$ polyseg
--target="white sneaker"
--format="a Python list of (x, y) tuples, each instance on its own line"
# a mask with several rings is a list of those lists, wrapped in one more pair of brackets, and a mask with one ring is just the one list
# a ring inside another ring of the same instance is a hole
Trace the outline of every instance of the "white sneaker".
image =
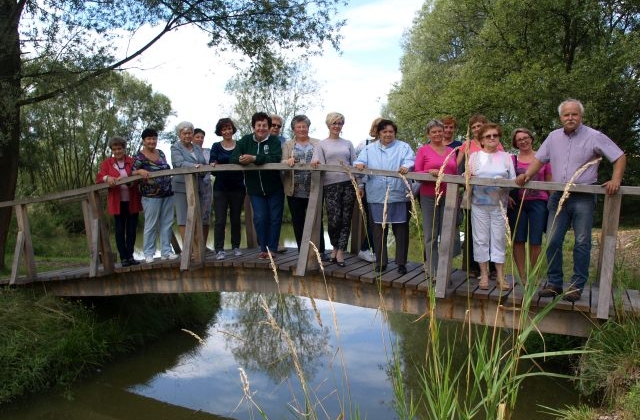
[(238, 248), (234, 248), (233, 250), (234, 256), (239, 257), (237, 256), (241, 256), (243, 255), (242, 251)]
[(221, 260), (225, 259), (226, 255), (225, 251), (223, 250), (217, 252), (215, 259), (216, 257), (216, 260)]
[(145, 258), (145, 262), (148, 263), (153, 263), (154, 261), (154, 257), (152, 256), (146, 256)]
[(375, 254), (370, 250), (362, 250), (358, 253), (358, 257), (363, 260), (369, 262), (375, 262)]
[(179, 256), (179, 255), (172, 252), (171, 253), (164, 255), (160, 258), (163, 260), (174, 260), (178, 258)]

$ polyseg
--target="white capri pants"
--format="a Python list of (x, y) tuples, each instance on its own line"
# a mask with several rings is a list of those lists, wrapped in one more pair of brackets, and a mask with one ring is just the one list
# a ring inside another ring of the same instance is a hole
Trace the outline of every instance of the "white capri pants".
[(473, 248), (474, 260), (479, 263), (490, 261), (497, 263), (505, 263), (506, 241), (506, 222), (503, 216), (499, 205), (481, 205), (473, 204), (471, 207), (471, 218), (473, 237)]

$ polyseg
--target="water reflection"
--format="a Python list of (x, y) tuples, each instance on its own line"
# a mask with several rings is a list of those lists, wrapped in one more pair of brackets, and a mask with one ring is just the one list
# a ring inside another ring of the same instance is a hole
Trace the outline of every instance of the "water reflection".
[(310, 311), (305, 300), (298, 297), (272, 294), (265, 295), (261, 294), (246, 293), (226, 296), (227, 304), (237, 308), (236, 319), (223, 323), (220, 327), (228, 337), (226, 345), (233, 355), (236, 362), (246, 370), (264, 373), (276, 384), (296, 374), (295, 365), (305, 378), (312, 378), (319, 367), (323, 356), (326, 356), (328, 349), (328, 329), (323, 326), (319, 312)]
[[(252, 397), (270, 419), (300, 419), (310, 405), (319, 418), (336, 419), (342, 411), (347, 419), (353, 419), (357, 410), (361, 419), (384, 420), (396, 418), (393, 408), (394, 397), (389, 374), (390, 348), (399, 349), (403, 367), (403, 380), (416, 396), (420, 380), (414, 367), (424, 362), (427, 336), (426, 322), (410, 315), (390, 314), (388, 320), (375, 310), (296, 297), (242, 293), (222, 293), (221, 308), (203, 335), (205, 339), (202, 344), (186, 333), (168, 335), (150, 347), (127, 359), (116, 363), (86, 383), (74, 389), (73, 402), (55, 395), (37, 399), (0, 413), (5, 420), (24, 419), (30, 420), (106, 418), (123, 420), (144, 419), (215, 419), (228, 418), (247, 420), (261, 417), (244, 397), (238, 369), (243, 368), (247, 372)], [(514, 420), (545, 419), (537, 404), (557, 407), (575, 402), (575, 394), (567, 383), (546, 378), (535, 378), (523, 384)], [(461, 328), (459, 324), (445, 323), (442, 330), (451, 340), (456, 359), (463, 363), (467, 350), (466, 340), (453, 341)], [(305, 400), (294, 363), (298, 363), (308, 385), (310, 399)], [(274, 328), (264, 308), (269, 310), (279, 328)]]

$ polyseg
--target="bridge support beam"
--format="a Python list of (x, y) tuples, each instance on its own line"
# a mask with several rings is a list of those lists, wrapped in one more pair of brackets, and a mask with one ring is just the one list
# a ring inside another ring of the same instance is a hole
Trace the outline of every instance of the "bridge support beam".
[(319, 268), (320, 265), (315, 252), (312, 252), (311, 241), (315, 244), (317, 249), (319, 245), (320, 233), (320, 228), (322, 220), (323, 188), (321, 182), (321, 172), (312, 172), (311, 177), (311, 188), (300, 249), (297, 265), (295, 271), (295, 276), (305, 276), (308, 269), (312, 270)]
[(197, 178), (195, 174), (184, 174), (187, 205), (187, 214), (186, 223), (184, 231), (183, 245), (180, 268), (182, 270), (190, 270), (192, 259), (200, 267), (204, 262), (205, 246), (203, 238), (203, 230)]
[(446, 290), (451, 278), (454, 241), (457, 235), (459, 239), (459, 231), (457, 225), (458, 201), (458, 184), (448, 183), (446, 188), (444, 216), (442, 222), (440, 239), (439, 244), (439, 257), (436, 281), (435, 295), (438, 299), (445, 297)]
[(89, 277), (97, 277), (101, 263), (105, 273), (112, 273), (114, 270), (114, 258), (108, 236), (108, 230), (102, 208), (99, 191), (92, 191), (87, 194), (87, 198), (82, 205), (85, 227), (90, 253)]
[(599, 291), (596, 317), (599, 319), (608, 319), (613, 287), (613, 276), (615, 265), (615, 254), (617, 243), (617, 236), (622, 197), (621, 193), (610, 195), (605, 194), (604, 201), (603, 217), (598, 260), (597, 272), (597, 276), (599, 283)]
[(25, 265), (28, 278), (35, 280), (37, 277), (37, 273), (33, 248), (27, 212), (27, 208), (25, 204), (22, 204), (14, 206), (18, 228), (18, 230), (11, 273), (10, 284), (15, 284), (19, 273), (21, 259), (24, 258)]

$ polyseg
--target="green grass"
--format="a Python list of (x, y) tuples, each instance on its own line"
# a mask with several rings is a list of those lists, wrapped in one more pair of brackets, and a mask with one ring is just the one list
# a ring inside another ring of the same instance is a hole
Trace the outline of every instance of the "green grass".
[(192, 328), (205, 325), (219, 308), (219, 294), (203, 294), (164, 296), (149, 295), (88, 300), (59, 299), (30, 289), (0, 288), (0, 350), (0, 403), (10, 401), (24, 395), (59, 386), (66, 389), (78, 379), (92, 373), (110, 359), (127, 352), (154, 339), (164, 332), (178, 328)]

